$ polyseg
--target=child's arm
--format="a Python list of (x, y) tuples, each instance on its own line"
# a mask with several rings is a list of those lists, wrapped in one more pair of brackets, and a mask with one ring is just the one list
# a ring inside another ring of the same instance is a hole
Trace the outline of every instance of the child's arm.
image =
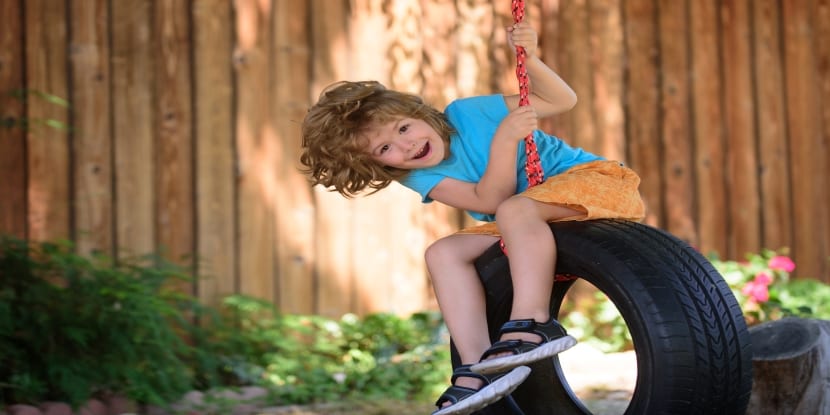
[[(570, 110), (577, 102), (576, 94), (567, 83), (537, 56), (537, 33), (527, 21), (508, 28), (508, 43), (512, 49), (518, 46), (524, 47), (527, 54), (526, 63), (531, 89), (530, 103), (536, 110), (539, 118), (543, 118)], [(519, 95), (512, 95), (505, 98), (509, 108), (518, 107)]]
[(576, 96), (573, 90), (550, 68), (536, 56), (537, 42), (537, 33), (527, 22), (508, 27), (508, 42), (513, 49), (516, 45), (524, 47), (527, 54), (526, 64), (531, 84), (530, 106), (519, 108), (519, 94), (505, 96), (505, 101), (510, 112), (501, 123), (494, 136), (487, 167), (479, 183), (470, 183), (448, 178), (442, 180), (430, 193), (430, 198), (457, 208), (492, 214), (501, 203), (515, 193), (516, 183), (516, 161), (519, 142), (538, 127), (538, 118), (549, 116), (569, 110), (576, 104)]
[(495, 133), (491, 144), (488, 165), (479, 183), (471, 183), (449, 178), (442, 179), (428, 195), (433, 199), (457, 208), (489, 214), (495, 213), (497, 207), (505, 200), (515, 194), (516, 184), (516, 164), (518, 143), (539, 126), (535, 108), (531, 106), (526, 106), (512, 111), (503, 119)]

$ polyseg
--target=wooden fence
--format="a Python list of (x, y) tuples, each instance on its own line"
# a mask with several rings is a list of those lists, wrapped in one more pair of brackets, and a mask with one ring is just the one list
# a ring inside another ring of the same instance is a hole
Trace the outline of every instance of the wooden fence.
[[(512, 55), (505, 45), (503, 27), (510, 23), (510, 1), (460, 0), (1, 0), (0, 9), (0, 232), (38, 240), (69, 238), (81, 252), (100, 250), (118, 257), (164, 249), (169, 257), (196, 256), (194, 293), (209, 302), (229, 293), (245, 293), (274, 301), (286, 312), (334, 314), (385, 311), (405, 313), (434, 306), (421, 254), (430, 242), (468, 222), (459, 212), (435, 204), (421, 206), (417, 196), (397, 185), (370, 197), (349, 199), (309, 186), (296, 169), (300, 143), (299, 124), (323, 86), (340, 79), (377, 79), (393, 88), (419, 93), (440, 108), (456, 97), (495, 92), (515, 93)], [(830, 24), (830, 0), (528, 0), (528, 18), (540, 32), (541, 55), (576, 89), (580, 102), (573, 111), (545, 122), (545, 128), (576, 145), (626, 162), (641, 174), (649, 224), (662, 227), (706, 251), (737, 259), (763, 248), (789, 247), (798, 265), (797, 276), (830, 282)]]

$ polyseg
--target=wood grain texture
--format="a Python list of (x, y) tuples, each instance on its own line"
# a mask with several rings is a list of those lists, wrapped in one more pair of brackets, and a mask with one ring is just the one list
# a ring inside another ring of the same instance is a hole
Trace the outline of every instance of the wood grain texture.
[(69, 57), (73, 108), (84, 108), (71, 111), (73, 128), (72, 141), (73, 167), (73, 219), (76, 230), (76, 245), (79, 252), (85, 254), (95, 251), (103, 252), (111, 255), (115, 254), (113, 243), (113, 221), (114, 211), (112, 193), (113, 180), (112, 139), (111, 117), (100, 116), (107, 113), (111, 104), (109, 24), (108, 2), (103, 0), (70, 3), (69, 15), (72, 22), (70, 34)]
[(761, 245), (773, 249), (790, 248), (793, 243), (793, 207), (790, 195), (790, 160), (788, 156), (788, 147), (789, 139), (785, 109), (786, 103), (782, 55), (783, 46), (781, 41), (782, 31), (779, 19), (781, 13), (779, 2), (770, 0), (755, 1), (752, 8), (754, 25), (753, 41), (755, 61), (753, 65), (757, 88), (756, 96), (758, 131), (759, 169), (758, 173), (761, 199), (761, 227), (763, 234)]
[(729, 227), (727, 189), (725, 185), (726, 165), (726, 151), (723, 103), (723, 83), (721, 73), (720, 45), (719, 30), (720, 12), (717, 0), (690, 1), (691, 38), (692, 92), (692, 121), (694, 160), (695, 194), (699, 195), (695, 208), (697, 229), (700, 236), (698, 248), (704, 253), (727, 253)]
[(268, 54), (272, 46), (272, 40), (269, 36), (273, 3), (250, 0), (235, 1), (236, 31), (236, 47), (233, 57), (237, 89), (236, 94), (237, 109), (235, 114), (237, 157), (238, 217), (238, 229), (239, 293), (271, 301), (275, 300), (276, 290), (274, 270), (275, 264), (275, 226), (274, 211), (276, 160), (278, 148), (271, 117), (269, 89), (274, 86), (270, 83), (271, 68)]
[(646, 206), (646, 215), (645, 222), (653, 226), (659, 226), (664, 216), (663, 175), (659, 173), (662, 169), (663, 159), (660, 152), (660, 134), (658, 121), (660, 116), (659, 97), (658, 35), (657, 10), (654, 0), (631, 0), (625, 2), (624, 17), (626, 24), (625, 35), (627, 63), (626, 68), (625, 104), (627, 147), (627, 159), (631, 166), (641, 177), (640, 191)]
[(27, 238), (26, 155), (25, 107), (22, 95), (25, 86), (24, 81), (23, 37), (22, 2), (17, 1), (0, 2), (0, 23), (4, 28), (0, 33), (0, 149), (0, 176), (5, 179), (0, 181), (0, 194), (2, 198), (0, 205), (0, 234), (11, 235), (18, 238)]
[(69, 105), (59, 104), (55, 100), (69, 100), (69, 81), (67, 71), (67, 11), (64, 3), (45, 0), (25, 1), (25, 50), (27, 104), (26, 115), (29, 126), (27, 130), (26, 174), (28, 178), (27, 200), (28, 210), (28, 236), (35, 240), (72, 239), (71, 214), (72, 197), (70, 192), (71, 180), (69, 133)]
[(314, 312), (314, 286), (313, 270), (315, 259), (314, 244), (315, 238), (313, 194), (299, 168), (299, 157), (301, 145), (301, 122), (310, 104), (310, 80), (311, 52), (308, 43), (310, 34), (305, 24), (310, 11), (308, 3), (288, 0), (280, 0), (276, 2), (275, 18), (275, 78), (284, 81), (277, 82), (273, 112), (280, 146), (276, 187), (277, 255), (278, 301), (281, 309), (287, 312), (308, 314)]
[(126, 0), (112, 3), (112, 20), (119, 23), (111, 26), (112, 57), (111, 72), (113, 93), (111, 106), (114, 154), (115, 247), (119, 258), (156, 252), (155, 201), (156, 183), (153, 176), (156, 168), (155, 118), (155, 62), (156, 58), (151, 0)]
[(685, 13), (687, 1), (662, 0), (658, 2), (661, 69), (660, 105), (661, 115), (659, 122), (662, 148), (662, 156), (665, 160), (662, 171), (664, 179), (662, 193), (665, 200), (664, 206), (665, 212), (663, 227), (680, 238), (694, 245), (698, 245), (699, 241), (694, 222), (693, 209), (696, 195), (693, 188), (690, 104), (690, 66), (688, 53), (689, 31), (689, 22)]
[[(158, 58), (155, 62), (156, 84), (155, 116), (156, 154), (156, 229), (157, 243), (169, 260), (188, 268), (192, 267), (194, 247), (193, 168), (194, 163), (192, 117), (192, 71), (189, 51), (191, 51), (189, 10), (186, 3), (173, 0), (165, 0), (154, 3), (154, 22), (156, 29), (156, 51)], [(191, 282), (182, 282), (180, 289), (189, 294), (194, 294)]]
[(233, 46), (232, 7), (229, 2), (222, 0), (206, 0), (193, 3), (194, 83), (194, 117), (196, 193), (195, 203), (196, 225), (195, 235), (198, 263), (197, 274), (201, 278), (196, 282), (198, 296), (204, 303), (215, 304), (223, 297), (237, 292), (237, 269), (235, 191), (233, 96), (232, 50)]
[(784, 31), (784, 56), (790, 155), (795, 238), (793, 245), (799, 275), (822, 278), (827, 278), (827, 254), (830, 250), (826, 231), (827, 210), (824, 204), (828, 190), (828, 176), (821, 173), (821, 166), (826, 166), (825, 152), (821, 151), (823, 142), (821, 122), (820, 79), (815, 50), (815, 39), (816, 22), (814, 18), (815, 2), (806, 0), (797, 2), (785, 2), (782, 12)]
[(728, 192), (731, 197), (728, 216), (731, 230), (727, 252), (732, 257), (743, 257), (749, 253), (759, 251), (761, 238), (760, 223), (760, 195), (758, 181), (758, 151), (756, 143), (754, 95), (752, 78), (751, 57), (750, 19), (749, 3), (741, 0), (727, 0), (722, 3), (721, 20), (721, 29), (723, 36), (724, 107), (725, 113), (727, 139), (727, 184)]

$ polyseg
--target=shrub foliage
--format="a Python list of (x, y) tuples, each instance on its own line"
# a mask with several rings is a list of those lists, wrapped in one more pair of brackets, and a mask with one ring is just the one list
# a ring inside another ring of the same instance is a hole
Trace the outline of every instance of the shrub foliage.
[(1, 238), (0, 247), (0, 404), (40, 402), (46, 400), (68, 401), (76, 406), (97, 395), (117, 393), (140, 403), (163, 404), (174, 402), (188, 390), (249, 385), (267, 386), (273, 400), (284, 404), (346, 398), (354, 396), (409, 398), (433, 393), (449, 371), (449, 354), (439, 316), (427, 312), (405, 319), (381, 313), (360, 319), (350, 314), (339, 320), (280, 314), (272, 304), (245, 296), (228, 296), (218, 308), (206, 307), (176, 288), (188, 283), (186, 271), (155, 256), (116, 261), (103, 255), (80, 256), (69, 243), (31, 243), (11, 238)]

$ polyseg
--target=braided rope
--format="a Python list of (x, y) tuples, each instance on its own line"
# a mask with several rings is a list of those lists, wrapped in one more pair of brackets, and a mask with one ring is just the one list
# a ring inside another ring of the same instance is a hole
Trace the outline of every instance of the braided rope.
[[(544, 181), (544, 172), (542, 168), (536, 144), (531, 133), (524, 138), (525, 144), (525, 151), (527, 159), (525, 167), (526, 174), (530, 187), (537, 185)], [(519, 85), (519, 106), (525, 106), (530, 105), (530, 80), (527, 72), (526, 61), (527, 55), (524, 47), (516, 46), (517, 63), (516, 68), (516, 74)], [(524, 18), (524, 11), (525, 7), (524, 0), (512, 0), (512, 13), (515, 23), (520, 23)]]
[[(533, 138), (533, 134), (531, 133), (524, 138), (526, 159), (525, 170), (528, 181), (528, 188), (544, 182), (544, 172), (542, 168), (541, 163), (536, 144)], [(516, 46), (517, 65), (516, 66), (516, 74), (519, 86), (519, 106), (525, 106), (530, 105), (530, 80), (527, 72), (526, 61), (527, 56), (525, 48), (520, 46)], [(514, 23), (520, 23), (523, 21), (525, 8), (524, 0), (512, 0), (512, 14), (514, 19)], [(503, 238), (501, 238), (499, 244), (502, 251), (507, 255), (507, 250)]]

